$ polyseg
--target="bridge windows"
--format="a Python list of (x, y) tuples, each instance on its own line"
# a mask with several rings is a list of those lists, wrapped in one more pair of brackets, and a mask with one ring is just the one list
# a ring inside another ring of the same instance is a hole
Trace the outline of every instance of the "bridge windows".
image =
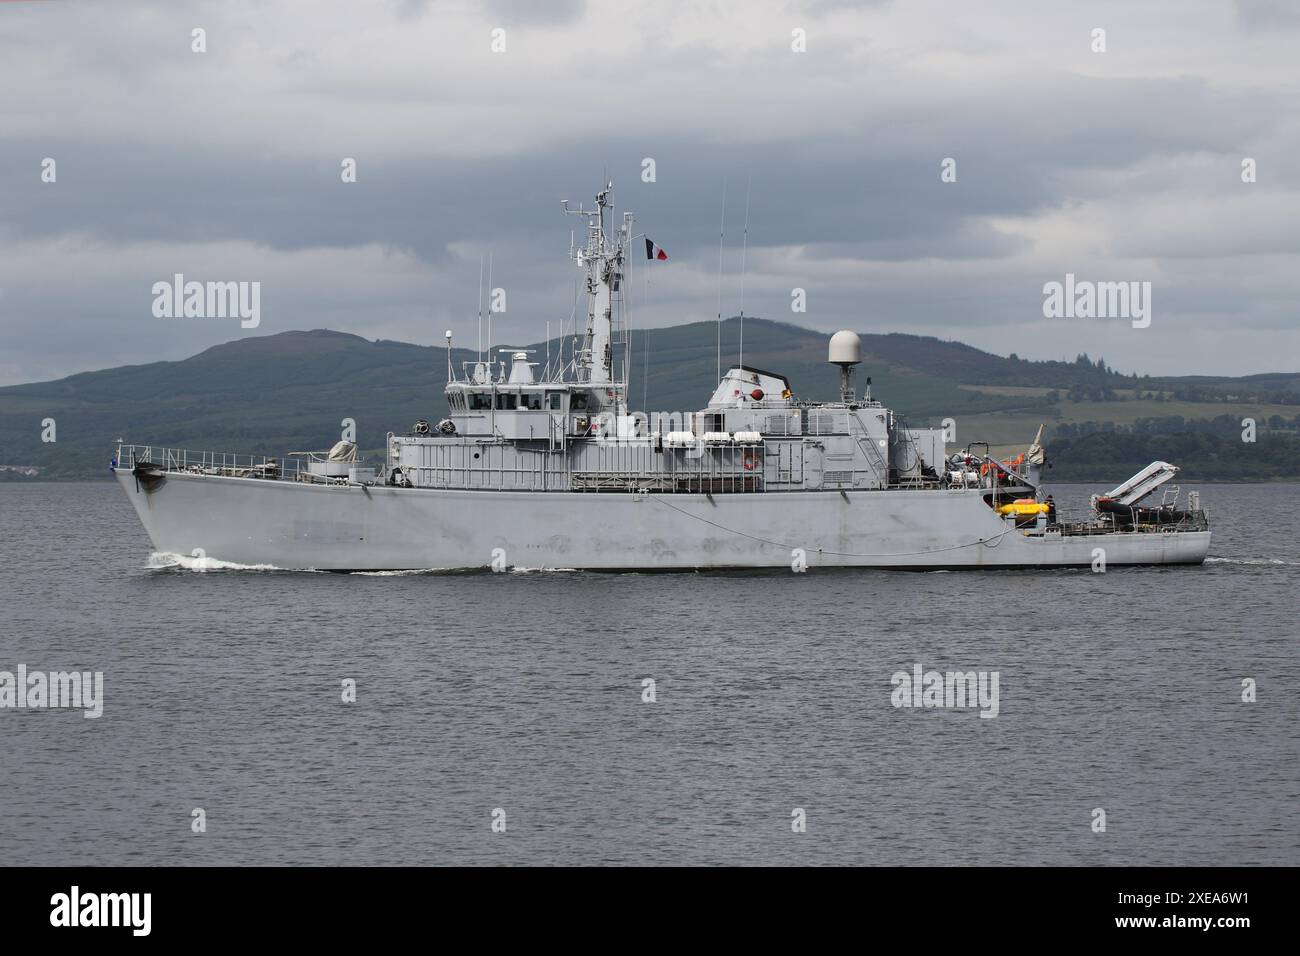
[[(515, 390), (499, 390), (494, 393), (489, 391), (460, 392), (447, 395), (449, 406), (453, 411), (487, 412), (494, 408), (498, 411), (562, 411), (564, 392), (538, 389), (519, 389)], [(585, 409), (587, 396), (583, 394), (584, 402), (579, 407)]]

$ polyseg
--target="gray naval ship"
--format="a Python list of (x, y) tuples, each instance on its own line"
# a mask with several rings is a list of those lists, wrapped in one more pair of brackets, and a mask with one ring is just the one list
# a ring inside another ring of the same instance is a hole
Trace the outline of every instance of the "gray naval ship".
[(586, 279), (587, 316), (561, 336), (570, 346), (538, 363), (526, 351), (502, 350), (452, 368), (451, 332), (447, 332), (447, 416), (435, 424), (421, 420), (405, 434), (388, 433), (383, 463), (360, 460), (355, 443), (343, 441), (327, 452), (293, 454), (282, 459), (119, 443), (112, 468), (159, 553), (238, 565), (317, 570), (524, 569), (674, 570), (741, 568), (1039, 568), (1202, 563), (1211, 535), (1196, 491), (1180, 504), (1175, 465), (1156, 461), (1073, 516), (1057, 510), (1041, 482), (1047, 456), (1039, 434), (1022, 454), (1002, 461), (981, 444), (948, 450), (943, 427), (910, 427), (888, 407), (853, 389), (852, 373), (862, 360), (859, 336), (844, 330), (830, 337), (828, 362), (839, 369), (839, 402), (800, 401), (785, 375), (738, 364), (726, 370), (703, 410), (650, 416), (627, 410), (629, 351), (624, 293), (635, 241), (629, 212), (615, 226), (609, 185), (591, 208), (563, 209), (584, 219), (586, 241), (570, 252)]

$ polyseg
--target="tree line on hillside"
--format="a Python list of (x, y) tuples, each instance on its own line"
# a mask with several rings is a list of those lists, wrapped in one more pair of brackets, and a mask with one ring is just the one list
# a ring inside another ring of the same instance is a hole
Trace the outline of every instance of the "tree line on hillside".
[[(1143, 400), (1200, 403), (1246, 403), (1284, 405), (1300, 405), (1300, 391), (1269, 384), (1256, 384), (1242, 380), (1217, 383), (1197, 383), (1130, 373), (1126, 375), (1109, 366), (1102, 356), (1093, 361), (1086, 353), (1079, 354), (1073, 363), (1025, 360), (1012, 353), (1007, 357), (1013, 368), (1006, 384), (1060, 385), (1064, 387), (1066, 399), (1073, 402)], [(1046, 370), (1056, 376), (1053, 381), (1043, 381), (1042, 374)], [(1060, 392), (1055, 390), (1047, 396), (1049, 401), (1059, 401)]]
[(1182, 431), (1170, 434), (1156, 434), (1104, 429), (1076, 437), (1053, 440), (1048, 448), (1051, 469), (1047, 476), (1052, 481), (1093, 480), (1116, 481), (1138, 471), (1154, 460), (1168, 461), (1181, 467), (1183, 479), (1239, 481), (1293, 479), (1300, 477), (1300, 432), (1293, 428), (1258, 432), (1254, 442), (1243, 441), (1240, 427), (1230, 434), (1207, 431)]
[[(1238, 438), (1247, 427), (1247, 419), (1240, 415), (1220, 415), (1212, 418), (1190, 419), (1178, 415), (1137, 418), (1131, 425), (1110, 421), (1091, 421), (1057, 424), (1051, 435), (1056, 440), (1075, 439), (1095, 434), (1167, 435), (1179, 433), (1205, 433)], [(1300, 432), (1300, 414), (1290, 418), (1275, 414), (1265, 419), (1252, 420), (1256, 435), (1271, 432)]]
[(1236, 387), (1229, 389), (1204, 386), (1185, 386), (1147, 390), (1141, 382), (1134, 387), (1123, 386), (1126, 392), (1117, 392), (1111, 385), (1082, 383), (1072, 386), (1066, 393), (1066, 399), (1073, 402), (1094, 401), (1122, 401), (1145, 400), (1160, 402), (1172, 401), (1209, 404), (1218, 403), (1242, 403), (1284, 405), (1300, 405), (1300, 393), (1279, 390), (1249, 391)]

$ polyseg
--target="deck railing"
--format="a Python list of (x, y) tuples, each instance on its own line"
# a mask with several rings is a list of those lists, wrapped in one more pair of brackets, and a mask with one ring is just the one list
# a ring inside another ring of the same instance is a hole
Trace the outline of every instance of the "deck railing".
[[(1115, 520), (1114, 515), (1083, 510), (1058, 509), (1052, 519), (1041, 526), (1034, 520), (1020, 520), (1017, 524), (1018, 528), (1032, 535), (1040, 534), (1046, 531), (1057, 531), (1066, 536), (1119, 532), (1132, 533), (1170, 533), (1208, 530), (1208, 518), (1204, 510), (1194, 510), (1179, 511), (1179, 517), (1175, 520), (1153, 523), (1126, 525)], [(1008, 525), (1016, 522), (1016, 515), (1004, 515), (1004, 519)]]
[(269, 456), (174, 448), (155, 445), (124, 444), (120, 446), (116, 462), (119, 468), (130, 469), (141, 463), (156, 465), (167, 473), (186, 473), (225, 477), (253, 478), (321, 483), (344, 483), (346, 478), (333, 478), (310, 473), (303, 459), (296, 457), (277, 458)]

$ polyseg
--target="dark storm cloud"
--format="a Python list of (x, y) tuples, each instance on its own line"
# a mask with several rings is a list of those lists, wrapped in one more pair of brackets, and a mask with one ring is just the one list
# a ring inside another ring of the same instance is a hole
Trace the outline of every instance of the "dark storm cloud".
[[(1297, 138), (1288, 46), (1269, 32), (1287, 19), (1270, 4), (1169, 6), (1183, 19), (1143, 22), (1127, 5), (1089, 6), (1087, 20), (1056, 6), (1028, 18), (1017, 4), (966, 9), (866, 3), (616, 6), (394, 2), (370, 18), (343, 4), (178, 4), (162, 8), (125, 1), (114, 5), (62, 4), (0, 11), (0, 59), (9, 81), (0, 112), (0, 382), (46, 377), (94, 365), (176, 356), (244, 332), (220, 324), (160, 323), (147, 312), (151, 283), (175, 273), (266, 282), (267, 318), (257, 333), (318, 326), (429, 342), (474, 312), (479, 256), (490, 252), (513, 305), (497, 328), (522, 341), (570, 312), (574, 271), (563, 262), (573, 221), (560, 215), (559, 200), (589, 201), (605, 173), (615, 180), (617, 204), (672, 253), (672, 266), (655, 272), (641, 320), (659, 324), (703, 317), (716, 309), (719, 212), (726, 181), (725, 297), (734, 305), (746, 190), (749, 194), (748, 311), (828, 329), (849, 323), (956, 336), (1004, 353), (1068, 355), (1101, 338), (1145, 365), (1117, 329), (1043, 323), (1040, 287), (1067, 272), (1156, 282), (1160, 318), (1150, 335), (1152, 362), (1203, 368), (1207, 338), (1232, 321), (1240, 342), (1287, 327), (1296, 291)], [(1268, 354), (1218, 352), (1225, 371), (1272, 367)], [(1110, 25), (1111, 53), (1088, 54), (1093, 16)], [(488, 32), (499, 23), (510, 33), (510, 53), (493, 57)], [(808, 29), (810, 53), (800, 58), (788, 49), (792, 25)], [(1243, 156), (1258, 158), (1259, 182), (1246, 187), (1238, 176)], [(791, 316), (791, 287), (805, 287), (814, 309)], [(57, 157), (58, 185), (40, 182), (40, 161)], [(208, 29), (208, 53), (190, 52), (190, 29)], [(357, 159), (358, 182), (340, 182), (341, 158)], [(957, 160), (957, 183), (939, 182), (943, 158)], [(655, 159), (657, 182), (640, 181), (643, 157)], [(1005, 330), (1036, 323), (1028, 346)], [(1231, 17), (1251, 33), (1239, 47)]]
[[(623, 132), (603, 140), (593, 163), (584, 144), (545, 142), (523, 155), (480, 158), (357, 154), (359, 182), (341, 189), (339, 156), (299, 150), (269, 152), (238, 141), (219, 148), (178, 143), (89, 142), (63, 135), (10, 142), (0, 163), (9, 226), (33, 238), (76, 232), (104, 239), (199, 241), (247, 240), (286, 250), (378, 243), (407, 249), (436, 262), (454, 240), (491, 241), (500, 231), (537, 240), (563, 229), (556, 213), (561, 197), (578, 201), (598, 189), (600, 168), (611, 172), (619, 202), (672, 229), (682, 251), (715, 241), (723, 180), (727, 180), (734, 224), (750, 182), (752, 232), (762, 244), (875, 244), (885, 258), (926, 254), (917, 242), (941, 240), (971, 229), (967, 219), (992, 215), (1027, 215), (1045, 207), (1116, 193), (1116, 185), (1081, 174), (1196, 152), (1227, 153), (1266, 130), (1283, 99), (1218, 96), (1193, 79), (1089, 81), (1063, 76), (1046, 78), (1034, 92), (997, 105), (960, 98), (939, 105), (922, 121), (905, 113), (845, 113), (834, 129), (766, 129), (745, 143), (702, 144), (661, 131), (633, 137)], [(50, 191), (31, 173), (43, 155), (62, 156), (59, 187)], [(950, 155), (958, 160), (957, 188), (939, 185), (940, 161)], [(641, 160), (652, 153), (660, 176), (653, 185), (640, 182)]]

